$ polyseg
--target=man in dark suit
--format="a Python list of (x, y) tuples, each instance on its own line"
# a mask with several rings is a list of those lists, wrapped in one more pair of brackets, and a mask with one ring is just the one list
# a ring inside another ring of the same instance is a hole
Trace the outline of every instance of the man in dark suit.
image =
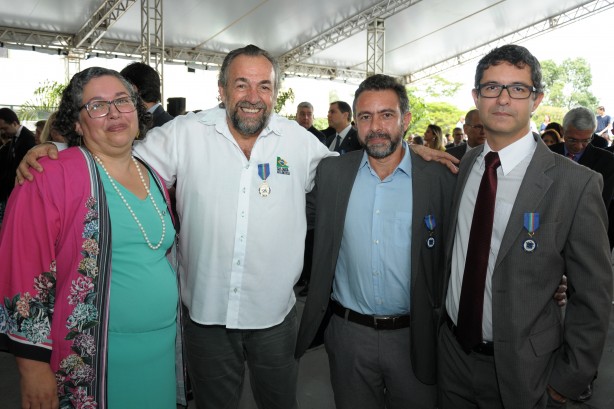
[(320, 142), (325, 143), (326, 141), (326, 136), (320, 131), (313, 126), (313, 119), (314, 121), (313, 113), (314, 109), (312, 104), (306, 101), (298, 104), (297, 109), (296, 117), (296, 121), (320, 140)]
[(153, 68), (146, 64), (141, 62), (133, 62), (126, 67), (119, 73), (132, 83), (143, 100), (148, 111), (152, 116), (152, 127), (159, 127), (174, 118), (167, 112), (166, 112), (161, 104), (161, 83), (159, 74)]
[(455, 177), (442, 166), (426, 162), (414, 154), (402, 140), (411, 119), (407, 95), (403, 86), (387, 75), (375, 75), (366, 79), (356, 91), (354, 105), (359, 139), (365, 150), (323, 160), (317, 168), (315, 187), (308, 197), (308, 214), (310, 222), (315, 219), (315, 241), (312, 277), (298, 336), (296, 358), (301, 357), (317, 336), (320, 328), (326, 327), (325, 343), (329, 358), (332, 384), (337, 408), (431, 408), (435, 407), (436, 325), (444, 258), (442, 236)]
[(464, 125), (463, 126), (464, 132), (467, 136), (467, 140), (466, 143), (460, 145), (446, 150), (446, 152), (460, 160), (464, 156), (466, 152), (475, 147), (480, 146), (485, 142), (486, 138), (483, 125), (482, 124), (479, 117), (479, 113), (477, 109), (473, 109), (466, 113)]
[[(597, 369), (605, 341), (611, 308), (612, 272), (606, 229), (606, 210), (602, 199), (602, 176), (553, 153), (530, 131), (530, 116), (543, 98), (541, 70), (538, 60), (525, 48), (517, 45), (507, 45), (493, 50), (478, 62), (473, 96), (488, 138), (486, 144), (466, 154), (461, 162), (453, 204), (447, 243), (448, 260), (444, 285), (445, 312), (438, 342), (440, 408), (494, 408), (519, 409), (561, 407), (568, 398), (576, 398), (586, 387)], [(564, 315), (551, 296), (563, 274), (567, 274), (570, 295)]]
[(0, 163), (0, 202), (5, 203), (13, 189), (15, 181), (16, 169), (21, 160), (29, 149), (35, 145), (35, 141), (33, 132), (21, 125), (19, 120), (15, 112), (8, 108), (0, 108), (0, 133), (3, 133), (4, 137), (11, 140), (5, 152), (6, 156)]
[(465, 136), (463, 128), (459, 127), (455, 127), (452, 132), (453, 142), (450, 143), (445, 146), (446, 150), (463, 145), (465, 142), (464, 138)]
[(353, 128), (351, 123), (352, 115), (352, 110), (349, 104), (343, 101), (337, 101), (330, 104), (328, 115), (329, 126), (333, 128), (334, 132), (327, 137), (325, 144), (332, 151), (340, 153), (341, 155), (361, 148), (356, 129)]
[(563, 119), (563, 134), (564, 142), (550, 146), (550, 149), (554, 152), (570, 158), (581, 165), (585, 166), (601, 174), (603, 178), (603, 199), (605, 204), (608, 209), (608, 235), (611, 251), (614, 246), (614, 209), (612, 205), (612, 199), (614, 195), (614, 154), (603, 149), (595, 147), (591, 143), (594, 137), (594, 131), (596, 128), (596, 122), (595, 117), (591, 111), (584, 107), (576, 107), (567, 112)]

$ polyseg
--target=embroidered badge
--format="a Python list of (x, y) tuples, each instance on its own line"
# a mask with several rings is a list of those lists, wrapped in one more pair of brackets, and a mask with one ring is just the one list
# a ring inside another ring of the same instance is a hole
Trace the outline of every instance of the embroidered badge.
[(279, 157), (277, 157), (277, 173), (279, 174), (290, 175), (290, 172), (288, 164), (283, 158)]

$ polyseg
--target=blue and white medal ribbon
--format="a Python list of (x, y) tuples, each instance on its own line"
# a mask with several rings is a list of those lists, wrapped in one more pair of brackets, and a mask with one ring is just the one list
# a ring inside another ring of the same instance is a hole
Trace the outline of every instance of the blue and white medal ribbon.
[(268, 163), (263, 164), (258, 164), (258, 174), (263, 181), (258, 190), (259, 194), (263, 197), (267, 197), (271, 192), (271, 187), (267, 184), (266, 180), (270, 174), (270, 168)]
[(529, 238), (523, 242), (523, 249), (527, 252), (534, 252), (538, 246), (536, 242), (533, 238), (535, 232), (539, 227), (539, 213), (530, 213), (528, 212), (524, 214), (524, 228), (528, 231)]
[(424, 217), (424, 221), (427, 229), (429, 232), (429, 236), (427, 240), (426, 239), (426, 244), (428, 248), (433, 248), (435, 245), (434, 230), (436, 227), (436, 223), (435, 219), (433, 215), (428, 215)]

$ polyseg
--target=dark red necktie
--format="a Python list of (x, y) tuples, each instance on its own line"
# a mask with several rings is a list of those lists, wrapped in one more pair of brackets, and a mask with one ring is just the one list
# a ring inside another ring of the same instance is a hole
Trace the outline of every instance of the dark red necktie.
[(489, 256), (492, 231), (497, 187), (497, 169), (500, 165), (500, 160), (497, 152), (490, 151), (485, 157), (485, 170), (480, 184), (473, 215), (466, 259), (458, 314), (456, 335), (459, 342), (465, 350), (469, 350), (482, 342), (482, 323), (485, 282)]
[(571, 160), (575, 160), (574, 157), (575, 159), (575, 154), (568, 152), (567, 154), (567, 158), (568, 156)]

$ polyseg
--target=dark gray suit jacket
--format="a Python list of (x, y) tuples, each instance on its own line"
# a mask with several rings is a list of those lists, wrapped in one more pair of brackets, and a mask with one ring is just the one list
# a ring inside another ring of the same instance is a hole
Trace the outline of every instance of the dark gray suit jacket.
[[(411, 152), (413, 200), (412, 233), (412, 246), (406, 250), (412, 254), (411, 279), (411, 357), (415, 375), (424, 383), (432, 384), (436, 382), (436, 325), (441, 303), (440, 299), (445, 259), (444, 255), (443, 228), (449, 216), (452, 194), (456, 177), (440, 164), (426, 162)], [(315, 240), (312, 273), (309, 292), (300, 325), (295, 356), (300, 358), (313, 342), (320, 327), (327, 325), (327, 309), (329, 304), (333, 279), (342, 238), (348, 203), (363, 153), (361, 149), (342, 156), (326, 158), (321, 161), (317, 169), (314, 188), (308, 196), (308, 215), (315, 215)], [(426, 215), (434, 215), (437, 224), (434, 234), (436, 245), (428, 249), (426, 242), (429, 236), (424, 220)]]
[[(501, 393), (506, 409), (530, 409), (543, 398), (548, 384), (565, 396), (576, 398), (585, 389), (597, 370), (607, 333), (612, 296), (612, 270), (606, 228), (607, 224), (606, 211), (602, 198), (602, 179), (601, 175), (550, 151), (544, 143), (538, 143), (514, 203), (495, 264), (492, 280), (492, 287), (494, 359)], [(450, 261), (460, 201), (469, 174), (477, 156), (483, 151), (483, 147), (477, 147), (467, 153), (461, 161), (449, 230), (447, 234), (448, 260), (444, 289), (447, 290), (451, 266)], [(540, 225), (533, 238), (538, 246), (532, 254), (523, 250), (523, 243), (529, 236), (522, 223), (525, 212), (539, 212)], [(552, 295), (559, 284), (562, 274), (567, 274), (570, 294), (564, 317)]]
[(174, 119), (168, 112), (164, 110), (164, 109), (161, 104), (154, 111), (152, 115), (152, 127), (158, 127), (164, 125), (165, 123)]
[(451, 149), (446, 149), (446, 152), (458, 159), (459, 159), (460, 161), (467, 151), (468, 146), (466, 142), (464, 144), (457, 146), (449, 148)]
[[(349, 152), (362, 149), (358, 137), (357, 130), (352, 127), (347, 134), (343, 140), (340, 146), (336, 151), (343, 155)], [(331, 145), (336, 136), (336, 132), (327, 137), (325, 145), (328, 147)]]

